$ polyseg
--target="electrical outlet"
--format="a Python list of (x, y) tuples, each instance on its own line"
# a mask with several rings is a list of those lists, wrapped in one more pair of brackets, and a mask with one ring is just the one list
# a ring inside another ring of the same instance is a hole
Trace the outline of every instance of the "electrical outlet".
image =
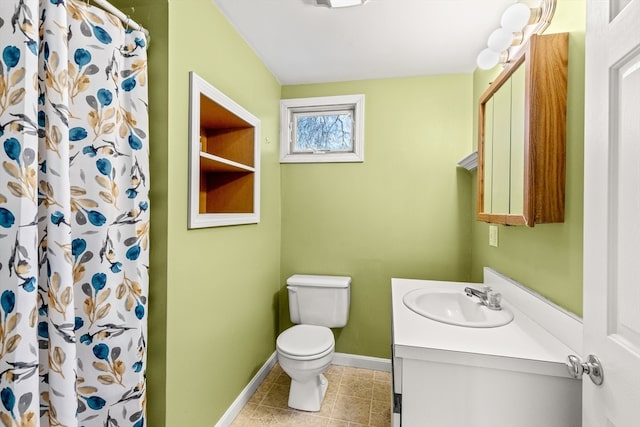
[(489, 245), (494, 247), (498, 247), (498, 227), (495, 225), (489, 225)]

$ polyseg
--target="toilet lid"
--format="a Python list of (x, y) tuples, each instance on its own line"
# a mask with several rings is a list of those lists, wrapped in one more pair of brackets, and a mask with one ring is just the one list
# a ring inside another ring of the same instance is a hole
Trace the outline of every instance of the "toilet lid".
[(276, 343), (278, 350), (289, 355), (296, 356), (310, 356), (324, 353), (333, 348), (335, 343), (333, 334), (329, 328), (323, 326), (307, 325), (296, 325), (286, 330), (279, 335)]

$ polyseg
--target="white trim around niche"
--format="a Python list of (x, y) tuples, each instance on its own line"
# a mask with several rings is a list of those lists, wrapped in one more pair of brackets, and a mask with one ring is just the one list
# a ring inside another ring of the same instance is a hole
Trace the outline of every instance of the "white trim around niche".
[[(189, 74), (190, 87), (189, 130), (189, 169), (188, 228), (192, 229), (199, 228), (260, 223), (260, 173), (261, 151), (260, 147), (261, 133), (261, 121), (255, 116), (243, 107), (191, 70)], [(253, 149), (253, 166), (249, 167), (227, 159), (201, 152), (200, 140), (201, 130), (201, 95), (207, 98), (254, 128)], [(232, 169), (253, 173), (253, 212), (243, 213), (200, 213), (200, 199), (201, 158), (206, 158)]]

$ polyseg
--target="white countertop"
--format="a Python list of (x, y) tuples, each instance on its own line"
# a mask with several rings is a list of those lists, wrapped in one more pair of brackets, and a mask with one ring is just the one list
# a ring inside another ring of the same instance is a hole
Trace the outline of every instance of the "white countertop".
[(402, 301), (403, 296), (412, 290), (429, 287), (435, 290), (458, 289), (462, 292), (465, 286), (480, 288), (483, 284), (393, 278), (392, 285), (393, 348), (395, 358), (402, 358), (477, 366), (564, 377), (569, 377), (565, 365), (566, 356), (574, 353), (572, 350), (510, 303), (508, 299), (503, 299), (502, 305), (513, 312), (514, 320), (507, 325), (493, 328), (473, 328), (450, 325), (426, 318), (408, 309)]

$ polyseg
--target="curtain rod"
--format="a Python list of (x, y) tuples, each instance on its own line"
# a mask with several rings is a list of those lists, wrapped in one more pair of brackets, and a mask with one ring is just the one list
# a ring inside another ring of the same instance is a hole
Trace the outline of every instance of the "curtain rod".
[(133, 20), (127, 15), (125, 15), (122, 11), (118, 9), (106, 0), (84, 0), (89, 4), (91, 2), (102, 8), (115, 16), (123, 22), (125, 26), (133, 28), (133, 29), (142, 31), (145, 35), (147, 39), (147, 44), (149, 44), (150, 34), (148, 30)]

